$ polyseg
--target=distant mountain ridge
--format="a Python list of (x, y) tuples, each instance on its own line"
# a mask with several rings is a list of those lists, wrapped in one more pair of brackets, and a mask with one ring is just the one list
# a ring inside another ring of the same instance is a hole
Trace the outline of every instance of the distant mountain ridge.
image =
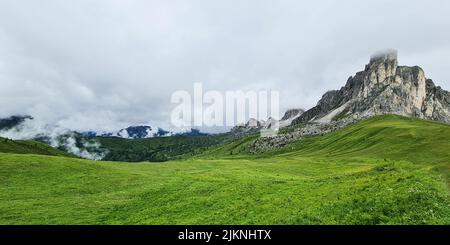
[(185, 136), (202, 136), (209, 135), (208, 133), (204, 133), (197, 129), (192, 128), (188, 131), (184, 132), (174, 132), (162, 129), (163, 128), (155, 128), (150, 126), (144, 125), (138, 126), (131, 126), (113, 133), (109, 133), (97, 134), (89, 132), (91, 136), (104, 137), (116, 137), (128, 139), (140, 139), (160, 137), (167, 137), (180, 135)]
[(106, 133), (95, 136), (104, 137), (117, 137), (131, 139), (138, 139), (149, 138), (158, 137), (171, 136), (173, 133), (160, 128), (157, 128), (145, 125), (141, 125), (137, 126), (132, 126), (125, 128), (113, 133)]
[[(135, 126), (130, 126), (126, 128), (113, 132), (99, 133), (95, 131), (89, 131), (79, 132), (67, 129), (63, 133), (78, 134), (85, 137), (116, 137), (130, 139), (141, 139), (159, 137), (166, 137), (179, 135), (184, 136), (205, 136), (210, 134), (202, 132), (198, 129), (192, 128), (186, 131), (180, 132), (174, 132), (157, 127), (154, 127), (146, 125), (139, 125)], [(30, 122), (35, 121), (33, 117), (29, 115), (14, 115), (6, 118), (0, 118), (0, 131), (7, 132), (13, 130), (18, 132), (23, 130), (23, 125), (28, 119)], [(55, 127), (52, 125), (44, 125), (50, 131)]]

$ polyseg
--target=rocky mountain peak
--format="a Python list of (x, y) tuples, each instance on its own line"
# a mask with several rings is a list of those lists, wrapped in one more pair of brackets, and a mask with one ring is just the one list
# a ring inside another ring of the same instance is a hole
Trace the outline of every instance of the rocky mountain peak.
[(259, 120), (251, 118), (244, 124), (240, 124), (236, 126), (231, 129), (232, 132), (249, 132), (258, 131), (264, 129), (269, 129), (282, 128), (291, 125), (292, 121), (301, 116), (304, 112), (306, 111), (302, 109), (297, 108), (293, 109), (290, 109), (285, 112), (284, 116), (280, 120), (270, 117), (266, 120)]
[(369, 62), (363, 71), (358, 72), (353, 76), (348, 79), (346, 85), (339, 90), (334, 90), (326, 92), (316, 106), (302, 114), (299, 118), (295, 119), (294, 123), (313, 121), (324, 123), (351, 116), (355, 118), (368, 117), (373, 115), (388, 114), (395, 114), (439, 121), (450, 123), (450, 97), (447, 92), (441, 89), (437, 89), (432, 81), (426, 78), (425, 73), (422, 68), (415, 66), (398, 66), (397, 50), (386, 50), (372, 55)]
[(254, 118), (250, 118), (246, 124), (245, 123), (245, 127), (252, 128), (257, 128), (261, 127), (262, 123), (256, 119)]
[(292, 121), (292, 125), (301, 124), (291, 132), (266, 138), (261, 138), (253, 142), (250, 147), (252, 152), (261, 152), (284, 146), (304, 137), (314, 135), (323, 135), (341, 128), (365, 118), (377, 115), (388, 114), (394, 114), (450, 123), (450, 93), (435, 85), (432, 80), (425, 77), (425, 72), (418, 66), (398, 66), (397, 50), (387, 50), (373, 55), (363, 71), (358, 72), (347, 80), (346, 84), (338, 90), (327, 91), (318, 102), (316, 106), (303, 113)]
[(387, 84), (393, 81), (391, 78), (395, 76), (397, 71), (398, 65), (398, 55), (396, 50), (386, 50), (378, 52), (371, 56), (369, 63), (366, 66), (364, 71), (366, 76), (367, 81), (374, 84), (383, 83)]
[(380, 63), (395, 62), (397, 63), (398, 61), (398, 51), (394, 49), (386, 49), (388, 50), (384, 50), (377, 52), (370, 57), (370, 60), (369, 65), (372, 64)]

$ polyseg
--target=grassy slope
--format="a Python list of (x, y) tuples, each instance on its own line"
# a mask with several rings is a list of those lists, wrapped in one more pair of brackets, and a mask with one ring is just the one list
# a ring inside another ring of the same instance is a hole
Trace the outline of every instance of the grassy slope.
[(286, 153), (282, 156), (302, 155), (303, 156), (315, 156), (319, 155), (330, 156), (334, 158), (364, 157), (393, 159), (400, 160), (407, 160), (416, 163), (448, 163), (450, 159), (450, 127), (444, 124), (435, 122), (390, 115), (388, 116), (376, 117), (362, 122), (339, 131), (334, 132), (324, 137), (311, 138), (297, 142), (281, 151)]
[(392, 116), (375, 118), (325, 136), (307, 139), (274, 153), (261, 157), (228, 154), (230, 149), (240, 149), (248, 142), (244, 140), (210, 152), (199, 159), (161, 163), (132, 163), (95, 162), (77, 159), (31, 155), (0, 154), (0, 224), (7, 224), (70, 224), (114, 223), (125, 224), (334, 224), (380, 224), (384, 223), (419, 224), (450, 224), (450, 208), (448, 179), (450, 126), (418, 120), (413, 120)]
[(45, 144), (36, 141), (30, 140), (13, 140), (2, 138), (0, 136), (0, 153), (7, 153), (30, 154), (47, 155), (58, 156), (68, 156), (70, 155), (59, 150)]
[(449, 125), (431, 121), (409, 118), (393, 115), (382, 116), (374, 117), (343, 129), (330, 133), (323, 137), (311, 137), (300, 140), (281, 149), (264, 154), (252, 155), (248, 153), (244, 150), (246, 145), (256, 138), (252, 136), (230, 144), (223, 145), (219, 148), (210, 150), (196, 157), (201, 158), (264, 158), (278, 156), (289, 157), (296, 156), (300, 156), (304, 157), (308, 156), (317, 157), (349, 158), (368, 157), (380, 159), (393, 159), (406, 160), (418, 163), (447, 163), (450, 159), (450, 129)]

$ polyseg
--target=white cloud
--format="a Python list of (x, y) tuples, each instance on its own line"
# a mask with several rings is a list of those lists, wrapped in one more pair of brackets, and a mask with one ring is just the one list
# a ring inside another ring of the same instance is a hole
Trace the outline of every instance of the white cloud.
[(450, 34), (447, 30), (450, 23), (450, 1), (307, 1), (262, 1), (258, 0), (240, 1), (208, 1), (204, 0), (152, 1), (99, 0), (93, 1), (31, 1), (0, 1), (0, 91), (1, 117), (13, 114), (32, 114), (35, 118), (76, 130), (111, 130), (135, 124), (150, 124), (167, 128), (170, 121), (170, 94), (179, 89), (191, 90), (193, 82), (203, 82), (205, 89), (232, 90), (268, 86), (281, 92), (282, 109), (313, 106), (326, 90), (337, 89), (344, 84), (347, 78), (363, 68), (372, 52), (386, 48), (399, 49), (400, 63), (410, 65), (423, 65), (427, 75), (444, 88), (450, 89), (450, 54)]
[(5, 130), (0, 130), (0, 135), (3, 137), (16, 140), (32, 139), (43, 138), (50, 145), (56, 148), (64, 148), (67, 152), (85, 158), (95, 160), (100, 160), (108, 153), (100, 148), (100, 145), (97, 141), (81, 139), (80, 143), (83, 147), (78, 147), (76, 143), (75, 133), (65, 128), (58, 125), (49, 125), (42, 121), (31, 119), (25, 119), (25, 121), (13, 128)]

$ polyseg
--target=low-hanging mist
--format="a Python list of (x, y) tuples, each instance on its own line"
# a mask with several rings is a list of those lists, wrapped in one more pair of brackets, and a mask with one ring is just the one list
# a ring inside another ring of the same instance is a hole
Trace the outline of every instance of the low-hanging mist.
[(50, 125), (38, 120), (27, 117), (19, 124), (11, 128), (2, 130), (0, 132), (0, 136), (3, 137), (15, 140), (33, 140), (33, 139), (45, 142), (55, 148), (61, 149), (67, 152), (83, 158), (94, 160), (100, 160), (105, 156), (106, 152), (101, 149), (101, 145), (96, 141), (92, 139), (78, 138), (77, 140), (77, 133), (58, 125)]

